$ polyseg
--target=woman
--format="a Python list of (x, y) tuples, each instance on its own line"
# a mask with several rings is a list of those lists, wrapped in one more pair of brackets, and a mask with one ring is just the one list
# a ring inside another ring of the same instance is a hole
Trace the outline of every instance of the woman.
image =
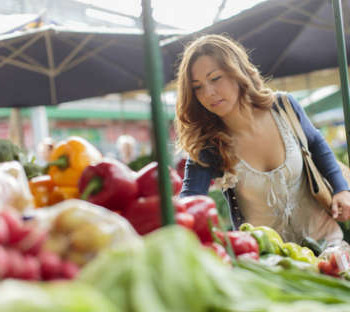
[(211, 179), (215, 178), (222, 188), (229, 203), (233, 223), (237, 227), (243, 222), (270, 226), (277, 230), (285, 240), (300, 243), (304, 237), (309, 236), (317, 240), (324, 238), (331, 244), (339, 244), (344, 236), (336, 221), (344, 221), (350, 218), (350, 196), (347, 183), (344, 178), (332, 152), (320, 134), (313, 126), (298, 103), (289, 94), (288, 96), (293, 108), (297, 114), (307, 138), (313, 158), (323, 175), (327, 177), (334, 190), (332, 205), (332, 219), (311, 195), (303, 168), (303, 161), (299, 147), (289, 126), (275, 108), (279, 96), (266, 86), (257, 69), (251, 63), (243, 47), (229, 38), (218, 35), (208, 35), (195, 40), (185, 49), (178, 73), (178, 99), (176, 107), (176, 129), (178, 136), (178, 146), (189, 154), (181, 196), (200, 194), (207, 194)]

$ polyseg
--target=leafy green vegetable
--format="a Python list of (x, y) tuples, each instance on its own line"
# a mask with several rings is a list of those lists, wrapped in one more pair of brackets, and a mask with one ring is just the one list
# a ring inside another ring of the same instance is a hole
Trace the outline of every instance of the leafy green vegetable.
[(202, 246), (193, 233), (179, 226), (166, 226), (144, 237), (144, 244), (136, 248), (123, 248), (103, 253), (81, 271), (79, 278), (81, 282), (85, 282), (94, 286), (107, 296), (120, 311), (145, 312), (152, 311), (163, 312), (188, 311), (192, 312), (219, 311), (254, 311), (258, 312), (279, 311), (275, 306), (288, 308), (291, 302), (312, 302), (308, 305), (317, 307), (308, 311), (318, 311), (317, 308), (331, 305), (342, 307), (350, 303), (350, 283), (316, 273), (299, 271), (294, 269), (286, 270), (279, 268), (271, 268), (252, 262), (241, 262), (234, 268), (225, 264), (210, 250)]
[(89, 286), (73, 282), (62, 282), (40, 283), (28, 282), (13, 280), (6, 280), (0, 283), (0, 311), (3, 312), (100, 312), (118, 312), (107, 298), (96, 290)]
[[(251, 288), (249, 283), (244, 283), (245, 275), (234, 274), (230, 266), (223, 264), (219, 258), (210, 250), (201, 246), (195, 235), (191, 232), (178, 226), (168, 226), (146, 236), (143, 247), (130, 249), (126, 248), (106, 252), (84, 268), (80, 274), (80, 280), (95, 286), (112, 300), (119, 310), (136, 312), (153, 311), (161, 312), (182, 311), (200, 312), (205, 311), (231, 311), (231, 309), (240, 307), (240, 311), (249, 311), (252, 305), (256, 306), (260, 300), (266, 301), (265, 297), (257, 296), (261, 291), (257, 288)], [(249, 298), (256, 292), (257, 299), (253, 303)], [(230, 276), (235, 276), (236, 283), (232, 283)]]

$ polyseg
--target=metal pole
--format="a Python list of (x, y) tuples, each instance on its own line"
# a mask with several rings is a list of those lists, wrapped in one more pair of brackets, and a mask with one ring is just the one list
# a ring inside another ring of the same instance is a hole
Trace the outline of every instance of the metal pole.
[(343, 18), (342, 13), (341, 0), (332, 0), (334, 12), (336, 29), (337, 46), (338, 58), (339, 71), (341, 83), (342, 97), (343, 102), (344, 118), (346, 132), (347, 144), (347, 149), (349, 158), (350, 160), (350, 97), (349, 88), (348, 67), (346, 49), (344, 32), (343, 25)]
[(169, 164), (167, 148), (168, 132), (168, 128), (164, 121), (165, 121), (161, 99), (161, 92), (163, 87), (162, 64), (162, 59), (159, 47), (158, 39), (154, 31), (154, 24), (152, 16), (152, 10), (150, 0), (142, 0), (142, 10), (145, 45), (145, 64), (148, 87), (151, 97), (151, 112), (153, 124), (153, 133), (155, 140), (156, 158), (158, 162), (158, 181), (161, 198), (162, 223), (165, 225), (174, 223), (174, 212), (172, 202), (172, 190), (169, 177), (168, 163)]

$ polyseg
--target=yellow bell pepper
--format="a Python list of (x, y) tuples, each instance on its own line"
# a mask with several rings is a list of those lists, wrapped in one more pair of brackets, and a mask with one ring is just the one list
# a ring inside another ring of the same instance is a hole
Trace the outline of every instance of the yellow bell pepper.
[(312, 250), (306, 247), (302, 247), (299, 245), (295, 243), (291, 242), (286, 242), (288, 243), (283, 244), (283, 249), (286, 255), (291, 258), (295, 260), (306, 262), (312, 264), (316, 264), (317, 262), (317, 258), (312, 251)]
[(78, 187), (78, 182), (83, 171), (87, 166), (102, 159), (102, 154), (90, 143), (86, 140), (80, 137), (72, 136), (56, 144), (50, 155), (48, 166), (48, 173), (52, 178), (55, 185), (59, 186)]

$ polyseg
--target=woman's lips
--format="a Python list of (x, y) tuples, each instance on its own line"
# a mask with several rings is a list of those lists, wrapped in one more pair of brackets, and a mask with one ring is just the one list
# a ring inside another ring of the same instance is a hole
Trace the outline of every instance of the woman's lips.
[(224, 100), (220, 100), (213, 102), (211, 105), (211, 107), (216, 107), (220, 105), (223, 101)]

